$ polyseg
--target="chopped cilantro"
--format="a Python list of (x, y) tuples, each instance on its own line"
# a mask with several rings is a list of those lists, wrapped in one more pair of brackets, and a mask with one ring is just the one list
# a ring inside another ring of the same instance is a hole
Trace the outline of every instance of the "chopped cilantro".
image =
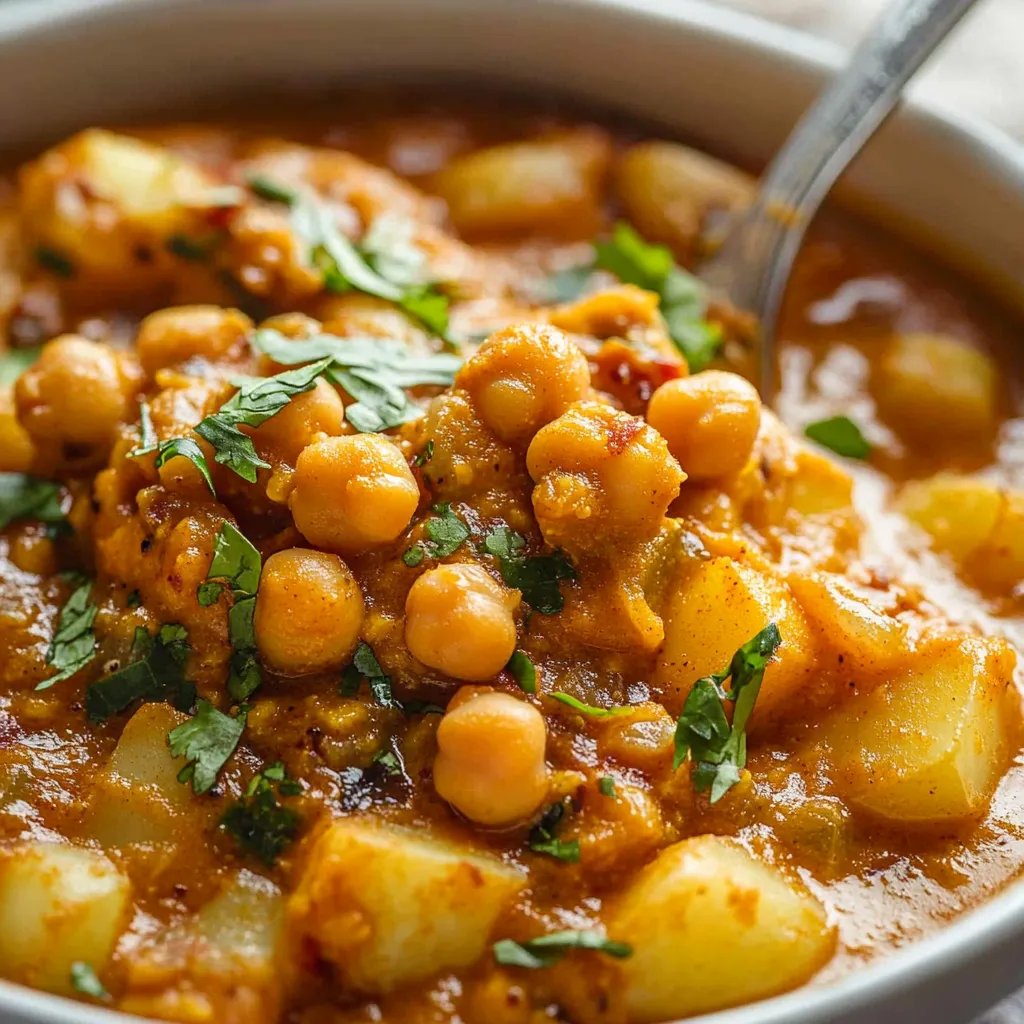
[(564, 692), (554, 692), (548, 695), (558, 701), (589, 717), (606, 717), (632, 714), (635, 708), (627, 706), (616, 706), (609, 708), (604, 708), (587, 704)]
[[(269, 867), (273, 866), (280, 855), (296, 838), (301, 819), (296, 811), (279, 805), (278, 796), (293, 796), (301, 792), (301, 784), (287, 776), (283, 763), (279, 761), (267, 766), (250, 781), (243, 796), (224, 813), (219, 824), (244, 849), (253, 854)], [(273, 783), (277, 783), (277, 796), (274, 791)]]
[(593, 274), (594, 268), (592, 264), (584, 264), (563, 269), (558, 271), (548, 278), (543, 297), (544, 302), (558, 304), (572, 302), (580, 297), (587, 287)]
[(41, 346), (10, 348), (0, 356), (0, 386), (12, 385), (25, 370), (36, 361), (41, 351)]
[(297, 192), (260, 174), (253, 174), (246, 179), (248, 186), (252, 192), (261, 198), (271, 202), (279, 202), (290, 206), (297, 199)]
[[(696, 763), (693, 775), (694, 786), (700, 792), (710, 790), (710, 801), (715, 804), (740, 778), (740, 771), (746, 763), (746, 726), (758, 695), (766, 668), (783, 640), (777, 626), (773, 621), (736, 651), (728, 666), (720, 672), (697, 680), (687, 698), (676, 725), (673, 771), (688, 759)], [(725, 701), (733, 702), (734, 708), (731, 726), (725, 712)], [(731, 687), (726, 691), (722, 685), (731, 678)]]
[(47, 652), (46, 663), (57, 670), (55, 674), (39, 683), (34, 689), (43, 690), (72, 676), (95, 658), (95, 637), (93, 627), (98, 609), (91, 599), (92, 580), (80, 584), (72, 593), (63, 608), (59, 617), (56, 631)]
[(565, 814), (565, 806), (564, 801), (547, 806), (539, 822), (530, 831), (528, 841), (530, 850), (536, 853), (541, 853), (569, 863), (577, 863), (580, 859), (580, 844), (578, 839), (566, 840), (559, 840), (555, 833)]
[(670, 250), (665, 246), (649, 244), (628, 224), (620, 221), (615, 226), (611, 240), (596, 243), (596, 265), (613, 273), (623, 281), (657, 293), (660, 299), (660, 308), (673, 342), (686, 359), (691, 373), (699, 372), (717, 355), (722, 343), (721, 328), (704, 320), (706, 309), (705, 289), (700, 280), (676, 265)]
[(506, 585), (521, 592), (524, 600), (537, 612), (548, 615), (562, 611), (564, 601), (559, 585), (560, 581), (567, 581), (576, 579), (576, 572), (564, 554), (559, 551), (546, 555), (530, 557), (525, 554), (525, 538), (504, 525), (495, 529), (483, 539), (483, 550), (497, 558), (502, 577)]
[(0, 473), (0, 530), (5, 528), (14, 520), (29, 519), (56, 526), (66, 523), (60, 500), (60, 483), (33, 477), (20, 473)]
[(75, 275), (75, 268), (73, 263), (67, 256), (52, 248), (45, 246), (38, 246), (34, 251), (34, 255), (38, 264), (55, 275), (68, 280)]
[(165, 242), (166, 249), (172, 254), (184, 260), (192, 262), (202, 262), (209, 258), (224, 237), (221, 232), (212, 232), (199, 238), (194, 238), (178, 233), (171, 235)]
[(372, 762), (381, 766), (386, 775), (391, 776), (400, 776), (404, 774), (402, 763), (400, 759), (393, 749), (389, 748), (383, 748), (374, 755)]
[(141, 604), (141, 593), (137, 590), (133, 590), (127, 595), (126, 602), (126, 607), (133, 609), (139, 607)]
[(346, 696), (354, 696), (358, 691), (362, 679), (366, 679), (376, 702), (385, 707), (402, 710), (402, 705), (393, 696), (391, 678), (385, 674), (370, 645), (361, 641), (356, 648), (352, 664), (345, 669), (342, 676), (341, 693)]
[(330, 359), (327, 377), (346, 392), (355, 401), (346, 406), (345, 417), (359, 432), (380, 432), (419, 418), (423, 412), (407, 395), (405, 389), (424, 385), (451, 386), (462, 361), (450, 352), (419, 356), (412, 355), (404, 344), (392, 340), (375, 338), (343, 338), (327, 334), (316, 335), (303, 340), (291, 340), (271, 328), (256, 331), (253, 341), (255, 348), (282, 365), (294, 365), (315, 360)]
[(408, 549), (403, 557), (405, 564), (413, 567), (421, 563), (425, 556), (437, 559), (449, 557), (470, 537), (470, 529), (457, 513), (452, 510), (450, 503), (438, 503), (433, 506), (434, 515), (425, 522), (424, 529), (429, 541), (414, 545)]
[(603, 795), (609, 797), (616, 797), (615, 781), (613, 777), (605, 775), (599, 778), (598, 783), (599, 792)]
[(227, 686), (230, 696), (236, 701), (246, 700), (263, 683), (253, 623), (256, 597), (263, 562), (258, 551), (231, 522), (224, 521), (216, 539), (213, 556), (206, 579), (197, 589), (197, 600), (200, 605), (206, 607), (216, 603), (225, 588), (233, 595), (228, 614), (229, 638), (234, 649), (231, 660)]
[(190, 651), (186, 627), (176, 623), (162, 625), (153, 638), (144, 627), (136, 627), (132, 647), (132, 663), (91, 684), (86, 691), (86, 710), (91, 721), (100, 722), (130, 706), (136, 700), (155, 701), (169, 697), (178, 710), (189, 711), (195, 700), (195, 687), (185, 676), (185, 667)]
[(506, 670), (511, 674), (523, 691), (532, 694), (536, 693), (537, 686), (536, 681), (536, 668), (526, 653), (516, 649), (506, 666)]
[(872, 448), (856, 423), (846, 416), (837, 416), (808, 424), (803, 432), (810, 439), (842, 456), (862, 460), (867, 459), (871, 453)]
[(174, 438), (161, 442), (155, 442), (146, 447), (140, 446), (128, 453), (131, 458), (156, 451), (155, 468), (159, 469), (168, 461), (174, 457), (181, 456), (189, 460), (199, 471), (211, 493), (215, 495), (215, 491), (208, 464), (203, 451), (195, 440), (191, 438)]
[(201, 697), (196, 703), (196, 712), (194, 716), (171, 731), (168, 737), (172, 757), (184, 756), (188, 762), (178, 775), (178, 781), (184, 783), (191, 781), (193, 793), (204, 794), (212, 788), (220, 771), (234, 752), (244, 729), (248, 707), (243, 704), (234, 717), (222, 713)]
[(413, 464), (418, 467), (423, 467), (433, 458), (434, 450), (434, 443), (433, 439), (428, 439), (423, 449), (416, 456)]
[(404, 564), (410, 567), (415, 567), (422, 563), (425, 556), (425, 550), (423, 545), (419, 544), (414, 544), (407, 549), (402, 556)]
[(619, 959), (631, 957), (633, 948), (625, 942), (607, 939), (599, 931), (583, 930), (565, 930), (522, 942), (506, 939), (493, 943), (493, 954), (496, 962), (501, 965), (535, 969), (548, 967), (560, 961), (572, 949), (594, 950)]
[(405, 701), (401, 704), (403, 713), (409, 716), (417, 714), (444, 714), (446, 709), (435, 703), (417, 699)]
[(99, 979), (91, 965), (82, 961), (76, 961), (71, 964), (70, 971), (70, 978), (72, 986), (76, 992), (103, 1001), (110, 1001), (110, 995)]

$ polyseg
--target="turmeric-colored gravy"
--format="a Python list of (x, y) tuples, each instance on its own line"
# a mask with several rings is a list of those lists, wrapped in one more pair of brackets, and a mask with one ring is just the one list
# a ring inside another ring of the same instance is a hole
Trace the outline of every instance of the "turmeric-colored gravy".
[(752, 364), (749, 319), (708, 297), (694, 276), (708, 219), (748, 201), (748, 176), (680, 144), (483, 93), (475, 101), (400, 90), (356, 93), (299, 118), (80, 133), (18, 167), (4, 193), (0, 249), (0, 975), (27, 985), (167, 1021), (226, 1023), (652, 1024), (735, 1005), (836, 977), (935, 929), (1000, 890), (1024, 862), (1024, 809), (1016, 648), (1024, 639), (1024, 415), (1011, 341), (1020, 334), (961, 285), (888, 240), (839, 219), (822, 218), (799, 259), (782, 321), (781, 391), (772, 413), (743, 376)]

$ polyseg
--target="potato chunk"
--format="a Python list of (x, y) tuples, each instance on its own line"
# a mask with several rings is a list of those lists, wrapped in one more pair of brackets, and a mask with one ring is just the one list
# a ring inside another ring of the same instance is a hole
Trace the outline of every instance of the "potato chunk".
[(783, 582), (724, 557), (708, 561), (684, 581), (665, 614), (666, 638), (656, 668), (654, 683), (669, 710), (678, 714), (693, 684), (700, 678), (725, 669), (737, 649), (774, 620), (783, 640), (775, 660), (768, 666), (751, 723), (755, 727), (775, 719), (792, 717), (794, 710), (807, 705), (806, 690), (813, 681), (814, 658), (811, 635), (803, 615)]
[(99, 973), (104, 968), (118, 936), (126, 922), (131, 884), (104, 856), (88, 850), (34, 841), (19, 847), (0, 864), (0, 970), (6, 977), (38, 988), (63, 993), (71, 991), (70, 965), (79, 960), (87, 963)]
[(310, 947), (333, 966), (347, 984), (363, 992), (384, 992), (442, 970), (469, 965), (480, 957), (497, 918), (526, 882), (521, 873), (490, 857), (471, 853), (409, 831), (345, 819), (333, 824), (317, 841), (287, 911), (287, 934), (295, 961), (307, 960)]
[(610, 142), (604, 133), (594, 130), (578, 130), (544, 138), (493, 146), (458, 158), (435, 176), (434, 189), (448, 202), (451, 218), (459, 231), (469, 235), (500, 233), (523, 235), (552, 233), (586, 237), (595, 232), (600, 220), (601, 187), (610, 158)]
[(752, 178), (733, 167), (696, 150), (671, 142), (648, 141), (632, 146), (619, 161), (615, 176), (616, 188), (631, 221), (645, 237), (667, 243), (683, 256), (693, 254), (705, 218), (711, 210), (727, 211), (745, 206), (752, 200), (755, 186)]
[(93, 129), (80, 133), (25, 167), (20, 176), (21, 208), (29, 236), (36, 245), (49, 248), (71, 263), (77, 279), (98, 280), (123, 288), (152, 283), (170, 264), (164, 245), (173, 234), (210, 231), (204, 216), (219, 203), (217, 182), (199, 167), (161, 147), (103, 130)]
[(936, 640), (920, 654), (921, 668), (905, 672), (842, 707), (823, 725), (824, 735), (833, 750), (836, 787), (850, 804), (890, 820), (913, 824), (936, 823), (974, 816), (984, 811), (1010, 758), (1008, 733), (1020, 708), (1010, 687), (1015, 657), (1006, 641), (971, 637)]
[(984, 434), (993, 430), (996, 422), (999, 392), (996, 366), (991, 357), (949, 336), (913, 333), (895, 336), (890, 342), (876, 372), (875, 390), (883, 416), (899, 432), (923, 443), (931, 443), (937, 434), (947, 437)]
[(807, 892), (727, 839), (701, 835), (666, 848), (639, 875), (618, 901), (607, 923), (608, 934), (633, 945), (634, 954), (621, 965), (626, 1010), (632, 1024), (661, 1021), (703, 1013), (773, 995), (803, 983), (830, 957), (835, 939), (823, 906)]

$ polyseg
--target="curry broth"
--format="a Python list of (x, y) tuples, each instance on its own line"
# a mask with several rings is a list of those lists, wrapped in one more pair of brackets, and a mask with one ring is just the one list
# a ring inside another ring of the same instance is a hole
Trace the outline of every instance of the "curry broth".
[[(544, 715), (547, 795), (535, 813), (496, 828), (459, 813), (434, 790), (439, 714), (401, 711), (363, 684), (339, 691), (339, 667), (290, 674), (265, 664), (240, 743), (206, 794), (145, 795), (167, 767), (117, 768), (126, 721), (164, 733), (187, 719), (159, 702), (89, 721), (89, 686), (132, 661), (133, 632), (188, 620), (189, 674), (201, 697), (228, 711), (224, 684), (232, 652), (225, 610), (244, 590), (195, 605), (226, 508), (263, 557), (310, 547), (285, 503), (300, 473), (285, 440), (255, 431), (270, 466), (248, 485), (211, 460), (218, 501), (187, 466), (172, 475), (128, 454), (138, 444), (139, 414), (134, 403), (111, 442), (77, 445), (55, 427), (22, 466), (11, 456), (1, 468), (65, 480), (66, 530), (19, 518), (0, 535), (0, 838), (9, 857), (27, 841), (66, 841), (103, 852), (131, 888), (111, 959), (94, 967), (116, 1007), (178, 1021), (632, 1021), (662, 1019), (617, 973), (629, 960), (580, 951), (543, 970), (495, 965), (490, 942), (565, 930), (608, 929), (631, 919), (621, 903), (658, 851), (697, 835), (727, 836), (821, 900), (838, 938), (822, 940), (802, 976), (687, 1008), (699, 1013), (813, 980), (827, 981), (927, 933), (996, 892), (1019, 872), (1024, 846), (1018, 713), (1008, 701), (996, 795), (964, 793), (972, 812), (904, 821), (879, 813), (837, 766), (831, 715), (898, 671), (875, 662), (850, 668), (820, 616), (822, 573), (848, 579), (880, 600), (884, 629), (897, 629), (914, 654), (913, 680), (975, 631), (1024, 643), (1023, 554), (988, 539), (954, 544), (929, 500), (903, 488), (949, 472), (982, 480), (1024, 517), (1021, 410), (1015, 325), (903, 246), (829, 213), (804, 245), (782, 315), (780, 419), (794, 432), (835, 415), (853, 419), (872, 448), (866, 461), (836, 460), (763, 421), (753, 454), (740, 472), (685, 480), (663, 526), (646, 536), (608, 533), (600, 549), (572, 526), (536, 526), (538, 470), (519, 442), (497, 443), (439, 386), (413, 392), (433, 412), (393, 431), (418, 491), (415, 516), (394, 540), (342, 553), (367, 607), (358, 629), (401, 701), (437, 705), (480, 698), (480, 685), (526, 700)], [(597, 154), (600, 200), (550, 220), (550, 230), (464, 226), (465, 247), (448, 240), (443, 204), (373, 181), (368, 201), (432, 225), (428, 248), (452, 270), (451, 329), (468, 357), (485, 336), (519, 323), (553, 321), (577, 341), (611, 407), (642, 414), (653, 391), (687, 372), (656, 316), (609, 278), (591, 284), (591, 294), (612, 291), (604, 309), (570, 298), (552, 316), (551, 278), (591, 259), (590, 241), (632, 212), (607, 172), (646, 133), (601, 126), (515, 100), (434, 98), (391, 92), (349, 96), (322, 112), (141, 129), (133, 134), (242, 187), (242, 162), (276, 157), (266, 138), (346, 150), (432, 192), (446, 168), (479, 148), (577, 130)], [(297, 309), (339, 333), (394, 337), (424, 354), (444, 352), (428, 330), (354, 294), (278, 299), (276, 263), (257, 252), (229, 285), (192, 255), (149, 277), (162, 258), (137, 247), (120, 274), (36, 267), (22, 254), (21, 221), (35, 225), (31, 245), (51, 244), (39, 212), (25, 213), (25, 180), (11, 188), (0, 281), (10, 345), (22, 348), (70, 331), (111, 346), (130, 362), (125, 387), (154, 404), (160, 391), (182, 396), (155, 421), (195, 424), (231, 392), (227, 379), (282, 370), (250, 355), (203, 358), (151, 371), (132, 360), (140, 319), (158, 308), (201, 303), (240, 307), (255, 321)], [(495, 915), (484, 952), (398, 984), (360, 975), (366, 926), (345, 895), (336, 908), (311, 876), (331, 864), (323, 838), (333, 823), (370, 817), (483, 855), (482, 886), (510, 884), (502, 871), (522, 871), (525, 882)], [(714, 804), (691, 783), (689, 765), (671, 771), (671, 735), (688, 687), (652, 630), (688, 619), (671, 595), (692, 586), (723, 594), (762, 573), (793, 601), (808, 639), (796, 668), (769, 668), (742, 778)], [(555, 582), (566, 603), (558, 614), (514, 612), (515, 645), (536, 667), (539, 694), (566, 692), (591, 712), (527, 693), (509, 669), (480, 678), (428, 665), (409, 651), (409, 590), (425, 570), (480, 562), (501, 587), (500, 562), (485, 540), (506, 526), (527, 536), (531, 553), (564, 547), (573, 565)], [(924, 421), (892, 338), (942, 334), (999, 365), (989, 411), (964, 398), (968, 428), (958, 428), (956, 395), (935, 416), (945, 433)], [(278, 761), (301, 792), (269, 791), (297, 816), (294, 836), (267, 865), (221, 821), (261, 770)], [(97, 657), (51, 689), (33, 689), (51, 673), (46, 656), (72, 585), (58, 572), (95, 572)], [(453, 553), (434, 558), (426, 525), (434, 501), (450, 502), (467, 535)], [(744, 330), (721, 312), (726, 345), (713, 368), (744, 368)], [(855, 495), (806, 512), (791, 484), (841, 493), (849, 473)], [(978, 678), (1010, 680), (1011, 651), (990, 640)], [(549, 841), (577, 842), (577, 860), (529, 849), (547, 820)], [(27, 966), (12, 978), (73, 994), (75, 986)], [(312, 320), (272, 322), (288, 338), (315, 332)], [(680, 261), (692, 260), (694, 239), (665, 232)], [(251, 942), (226, 937), (225, 916), (253, 927)], [(786, 671), (801, 700), (771, 703)], [(271, 951), (268, 922), (281, 917), (289, 938)], [(456, 465), (443, 449), (468, 436), (466, 460)], [(25, 386), (6, 404), (27, 424)], [(635, 707), (633, 714), (594, 715), (594, 708)], [(302, 618), (302, 592), (282, 586)], [(561, 820), (537, 819), (551, 805), (563, 806)], [(474, 467), (473, 486), (460, 484), (460, 465)], [(707, 580), (708, 564), (739, 575)]]

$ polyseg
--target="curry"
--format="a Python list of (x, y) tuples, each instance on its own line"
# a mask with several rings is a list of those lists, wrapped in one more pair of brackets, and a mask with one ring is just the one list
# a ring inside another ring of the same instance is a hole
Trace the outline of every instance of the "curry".
[(714, 222), (750, 199), (752, 178), (697, 151), (628, 127), (491, 96), (469, 102), (402, 92), (358, 94), (305, 118), (81, 132), (20, 165), (4, 192), (0, 270), (0, 651), (0, 973), (12, 981), (151, 1018), (180, 1022), (653, 1024), (736, 1005), (834, 978), (935, 929), (1016, 877), (1024, 854), (1018, 647), (1024, 622), (1024, 418), (1009, 344), (1020, 328), (899, 245), (833, 215), (814, 230), (797, 266), (782, 323), (781, 394), (770, 412), (749, 380), (753, 326), (692, 276)]

